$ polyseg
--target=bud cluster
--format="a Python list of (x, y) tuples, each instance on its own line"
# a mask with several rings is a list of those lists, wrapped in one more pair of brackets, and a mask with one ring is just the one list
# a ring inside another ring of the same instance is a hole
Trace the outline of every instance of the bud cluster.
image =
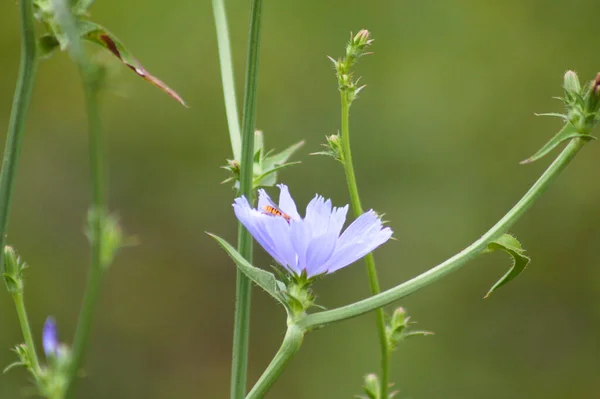
[(359, 58), (370, 53), (366, 51), (373, 41), (370, 37), (370, 32), (364, 29), (359, 31), (356, 35), (351, 35), (351, 38), (346, 47), (346, 52), (345, 57), (337, 60), (329, 57), (333, 63), (336, 71), (336, 76), (338, 80), (338, 87), (341, 92), (345, 94), (349, 104), (355, 100), (359, 92), (366, 86), (357, 86), (360, 78), (354, 79), (354, 74), (352, 70)]
[(566, 116), (566, 120), (571, 123), (580, 134), (588, 134), (596, 125), (600, 119), (599, 115), (600, 103), (600, 72), (595, 79), (582, 88), (576, 73), (572, 71), (568, 71), (564, 77), (564, 85), (565, 97), (561, 99), (565, 104), (567, 112)]

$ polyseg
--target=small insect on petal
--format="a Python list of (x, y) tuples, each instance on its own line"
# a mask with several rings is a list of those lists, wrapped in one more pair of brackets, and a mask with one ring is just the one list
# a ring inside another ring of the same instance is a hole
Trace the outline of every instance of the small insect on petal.
[(289, 224), (291, 217), (280, 209), (269, 199), (268, 199), (270, 203), (269, 205), (264, 205), (262, 209), (264, 213), (273, 216), (283, 217)]

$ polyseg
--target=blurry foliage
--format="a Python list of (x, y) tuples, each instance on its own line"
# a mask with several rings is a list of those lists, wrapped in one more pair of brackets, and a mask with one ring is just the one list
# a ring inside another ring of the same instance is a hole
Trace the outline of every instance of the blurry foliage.
[[(375, 38), (374, 55), (357, 67), (367, 87), (352, 108), (353, 153), (364, 205), (385, 213), (398, 239), (375, 252), (385, 288), (418, 274), (471, 243), (513, 204), (545, 167), (546, 159), (528, 166), (519, 166), (560, 128), (560, 120), (533, 117), (533, 112), (561, 112), (561, 105), (550, 97), (562, 95), (562, 74), (574, 68), (582, 80), (592, 79), (600, 68), (593, 1), (383, 1), (269, 2), (265, 7), (257, 127), (265, 131), (268, 148), (285, 149), (290, 143), (307, 140), (294, 159), (304, 162), (279, 174), (303, 205), (317, 192), (339, 204), (348, 202), (342, 168), (325, 157), (309, 157), (339, 126), (338, 92), (328, 55), (335, 54), (351, 29), (370, 28)], [(139, 237), (140, 245), (123, 250), (107, 277), (81, 391), (87, 399), (226, 397), (228, 388), (235, 265), (203, 231), (211, 231), (233, 242), (236, 236), (230, 184), (218, 185), (229, 176), (220, 167), (230, 156), (210, 3), (179, 0), (163, 2), (101, 0), (94, 3), (94, 20), (112, 29), (152, 71), (178, 90), (192, 108), (186, 110), (142, 81), (111, 57), (96, 55), (114, 67), (112, 86), (120, 93), (105, 96), (104, 118), (111, 177), (110, 208), (118, 211), (123, 228)], [(600, 291), (599, 147), (592, 142), (543, 198), (513, 229), (533, 260), (522, 276), (484, 301), (481, 295), (507, 266), (501, 255), (483, 257), (445, 280), (401, 302), (421, 324), (437, 333), (433, 338), (407, 341), (393, 358), (392, 376), (401, 399), (595, 398), (600, 371), (600, 309), (597, 298)], [(88, 203), (87, 156), (83, 98), (75, 68), (64, 55), (42, 62), (28, 121), (8, 239), (28, 261), (27, 300), (33, 328), (39, 333), (47, 313), (57, 315), (66, 341), (73, 333), (89, 253), (83, 230)], [(349, 398), (360, 389), (361, 377), (378, 364), (376, 332), (370, 315), (310, 333), (302, 349), (267, 397), (272, 398)], [(251, 382), (260, 374), (282, 339), (284, 312), (256, 289), (252, 321)], [(17, 10), (13, 0), (0, 4), (0, 127), (7, 124), (19, 53)], [(331, 307), (368, 295), (364, 266), (357, 264), (314, 286), (320, 304)], [(248, 2), (228, 1), (239, 98), (245, 55)], [(9, 349), (21, 341), (9, 294), (0, 294), (0, 367), (14, 359)], [(28, 377), (23, 370), (0, 377), (0, 398), (17, 398)], [(268, 266), (269, 259), (258, 249), (255, 265)]]

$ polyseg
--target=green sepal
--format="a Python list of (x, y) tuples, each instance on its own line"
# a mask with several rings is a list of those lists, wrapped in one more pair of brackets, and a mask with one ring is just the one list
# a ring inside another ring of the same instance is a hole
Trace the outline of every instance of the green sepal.
[(504, 234), (498, 239), (489, 243), (487, 248), (484, 253), (492, 252), (498, 250), (503, 250), (511, 256), (512, 260), (512, 265), (508, 272), (503, 276), (493, 285), (484, 298), (488, 298), (491, 294), (499, 288), (515, 278), (522, 273), (530, 261), (530, 258), (524, 254), (525, 251), (518, 240), (513, 236), (509, 234)]
[(60, 43), (57, 38), (57, 37), (51, 34), (46, 34), (41, 36), (38, 40), (38, 56), (43, 59), (49, 58), (56, 50), (60, 48)]
[(119, 39), (102, 26), (91, 21), (80, 18), (77, 22), (77, 27), (79, 35), (83, 39), (101, 46), (109, 51), (119, 59), (124, 64), (145, 80), (157, 87), (183, 105), (187, 107), (185, 102), (180, 95), (156, 77), (149, 73), (135, 57), (130, 53)]
[(520, 162), (522, 164), (526, 164), (531, 163), (541, 158), (546, 155), (550, 152), (561, 143), (567, 140), (575, 138), (580, 138), (588, 140), (596, 139), (597, 138), (588, 134), (583, 134), (578, 132), (573, 124), (568, 123), (553, 137), (536, 153), (532, 156)]
[(288, 305), (287, 301), (286, 288), (285, 284), (275, 278), (274, 274), (253, 266), (234, 248), (225, 240), (211, 233), (206, 233), (215, 239), (218, 243), (227, 253), (232, 259), (240, 270), (249, 278), (284, 306), (288, 310)]

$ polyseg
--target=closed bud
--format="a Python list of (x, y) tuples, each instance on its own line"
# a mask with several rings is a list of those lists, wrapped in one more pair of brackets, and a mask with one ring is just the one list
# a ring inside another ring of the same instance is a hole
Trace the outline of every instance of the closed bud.
[(5, 246), (4, 251), (4, 265), (5, 269), (4, 276), (5, 283), (9, 292), (13, 294), (23, 291), (22, 272), (24, 265), (20, 260), (13, 248), (9, 246)]
[(565, 90), (565, 91), (578, 93), (581, 91), (581, 87), (579, 79), (577, 75), (574, 71), (570, 70), (565, 73), (563, 86)]
[(371, 39), (370, 38), (370, 33), (367, 29), (362, 29), (354, 36), (352, 40), (352, 44), (360, 50), (361, 50), (365, 47), (371, 44), (373, 40)]
[(378, 378), (376, 374), (371, 373), (365, 376), (364, 380), (364, 384), (363, 388), (369, 399), (380, 399), (380, 383)]

